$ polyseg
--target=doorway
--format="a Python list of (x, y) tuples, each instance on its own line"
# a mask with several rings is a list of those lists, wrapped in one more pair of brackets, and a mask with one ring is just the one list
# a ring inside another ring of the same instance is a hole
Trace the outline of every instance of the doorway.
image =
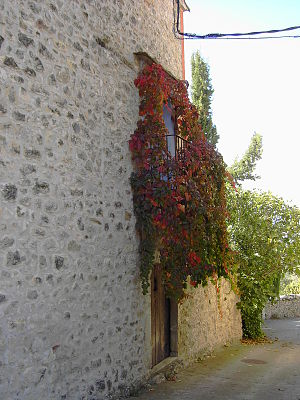
[(177, 304), (172, 300), (166, 297), (164, 286), (162, 280), (162, 273), (159, 265), (156, 265), (153, 269), (151, 283), (151, 326), (152, 348), (152, 366), (155, 366), (169, 356), (177, 356), (177, 321), (178, 317)]

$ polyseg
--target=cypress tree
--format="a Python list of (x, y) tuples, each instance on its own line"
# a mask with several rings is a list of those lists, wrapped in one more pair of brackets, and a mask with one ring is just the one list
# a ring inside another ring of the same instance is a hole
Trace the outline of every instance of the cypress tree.
[(213, 123), (212, 118), (211, 102), (214, 91), (212, 87), (210, 76), (209, 67), (201, 57), (199, 51), (196, 51), (192, 56), (191, 62), (192, 70), (192, 86), (191, 90), (192, 100), (193, 103), (196, 107), (199, 113), (199, 122), (201, 126), (202, 130), (205, 135), (207, 139), (212, 145), (216, 146), (219, 139), (216, 127)]

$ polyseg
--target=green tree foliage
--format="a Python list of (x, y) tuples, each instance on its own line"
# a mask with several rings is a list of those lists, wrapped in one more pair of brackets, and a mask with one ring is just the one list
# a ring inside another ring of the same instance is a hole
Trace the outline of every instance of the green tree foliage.
[[(273, 299), (278, 295), (280, 279), (287, 271), (292, 272), (298, 270), (300, 254), (300, 212), (298, 208), (289, 205), (271, 194), (252, 191), (244, 191), (240, 184), (246, 180), (255, 180), (259, 177), (255, 174), (256, 162), (262, 158), (262, 136), (256, 133), (252, 137), (248, 148), (241, 159), (236, 159), (228, 171), (238, 186), (237, 190), (228, 185), (227, 205), (229, 213), (228, 226), (231, 247), (234, 251), (232, 272), (237, 275), (240, 300), (238, 306), (241, 310), (244, 336), (250, 338), (257, 338), (264, 335), (261, 328), (262, 318), (262, 311), (268, 300)], [(198, 51), (192, 55), (192, 100), (199, 113), (199, 122), (209, 142), (216, 146), (219, 138), (215, 126), (212, 121), (211, 102), (213, 91), (209, 74), (209, 67), (203, 60)]]
[(280, 293), (281, 295), (300, 294), (300, 270), (298, 267), (295, 272), (297, 273), (293, 274), (288, 273), (283, 276), (280, 283)]
[(261, 320), (262, 311), (267, 301), (275, 298), (278, 294), (280, 276), (286, 272), (295, 270), (300, 262), (300, 209), (287, 204), (281, 199), (274, 196), (270, 193), (265, 193), (239, 190), (235, 191), (231, 189), (228, 194), (230, 218), (228, 230), (231, 238), (231, 244), (235, 254), (238, 276), (238, 283), (241, 299), (238, 306), (241, 310), (244, 337), (257, 338), (264, 335), (261, 328)]
[(241, 181), (250, 180), (255, 180), (260, 177), (254, 174), (256, 166), (257, 161), (261, 159), (262, 155), (262, 136), (256, 132), (252, 137), (248, 148), (240, 160), (236, 159), (232, 165), (228, 169), (228, 171), (231, 175), (236, 183), (240, 183)]
[(282, 295), (299, 294), (300, 294), (300, 280), (299, 278), (296, 280), (291, 282), (286, 286), (284, 288), (281, 292)]
[(209, 70), (209, 67), (201, 57), (199, 51), (198, 51), (193, 54), (191, 59), (192, 71), (192, 89), (191, 87), (192, 102), (196, 107), (198, 111), (199, 115), (199, 122), (203, 132), (210, 143), (215, 147), (219, 139), (216, 127), (213, 123), (212, 118), (211, 102), (214, 91), (212, 87)]

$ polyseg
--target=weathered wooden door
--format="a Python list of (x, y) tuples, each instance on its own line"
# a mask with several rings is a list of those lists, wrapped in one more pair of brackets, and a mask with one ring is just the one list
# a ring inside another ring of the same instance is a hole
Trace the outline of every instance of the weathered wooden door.
[(162, 283), (162, 275), (159, 266), (157, 266), (153, 269), (151, 287), (151, 320), (152, 342), (152, 365), (154, 366), (170, 355), (170, 300), (166, 298), (164, 287)]

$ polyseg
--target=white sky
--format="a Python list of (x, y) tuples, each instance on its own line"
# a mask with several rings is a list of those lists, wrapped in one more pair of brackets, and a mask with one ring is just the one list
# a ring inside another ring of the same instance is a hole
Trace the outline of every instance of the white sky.
[[(300, 139), (300, 39), (255, 40), (185, 40), (186, 77), (191, 84), (190, 60), (192, 52), (198, 49), (210, 66), (212, 83), (215, 91), (213, 102), (213, 120), (217, 127), (220, 138), (218, 149), (222, 154), (226, 163), (231, 164), (235, 157), (243, 154), (247, 147), (254, 132), (260, 133), (263, 137), (263, 156), (256, 171), (262, 178), (253, 184), (243, 186), (261, 188), (292, 202), (300, 207), (300, 181), (299, 177)], [(214, 32), (240, 32), (288, 27), (300, 24), (300, 1), (260, 0), (243, 1), (231, 0), (188, 0), (191, 13), (185, 13), (185, 31), (203, 34)]]

